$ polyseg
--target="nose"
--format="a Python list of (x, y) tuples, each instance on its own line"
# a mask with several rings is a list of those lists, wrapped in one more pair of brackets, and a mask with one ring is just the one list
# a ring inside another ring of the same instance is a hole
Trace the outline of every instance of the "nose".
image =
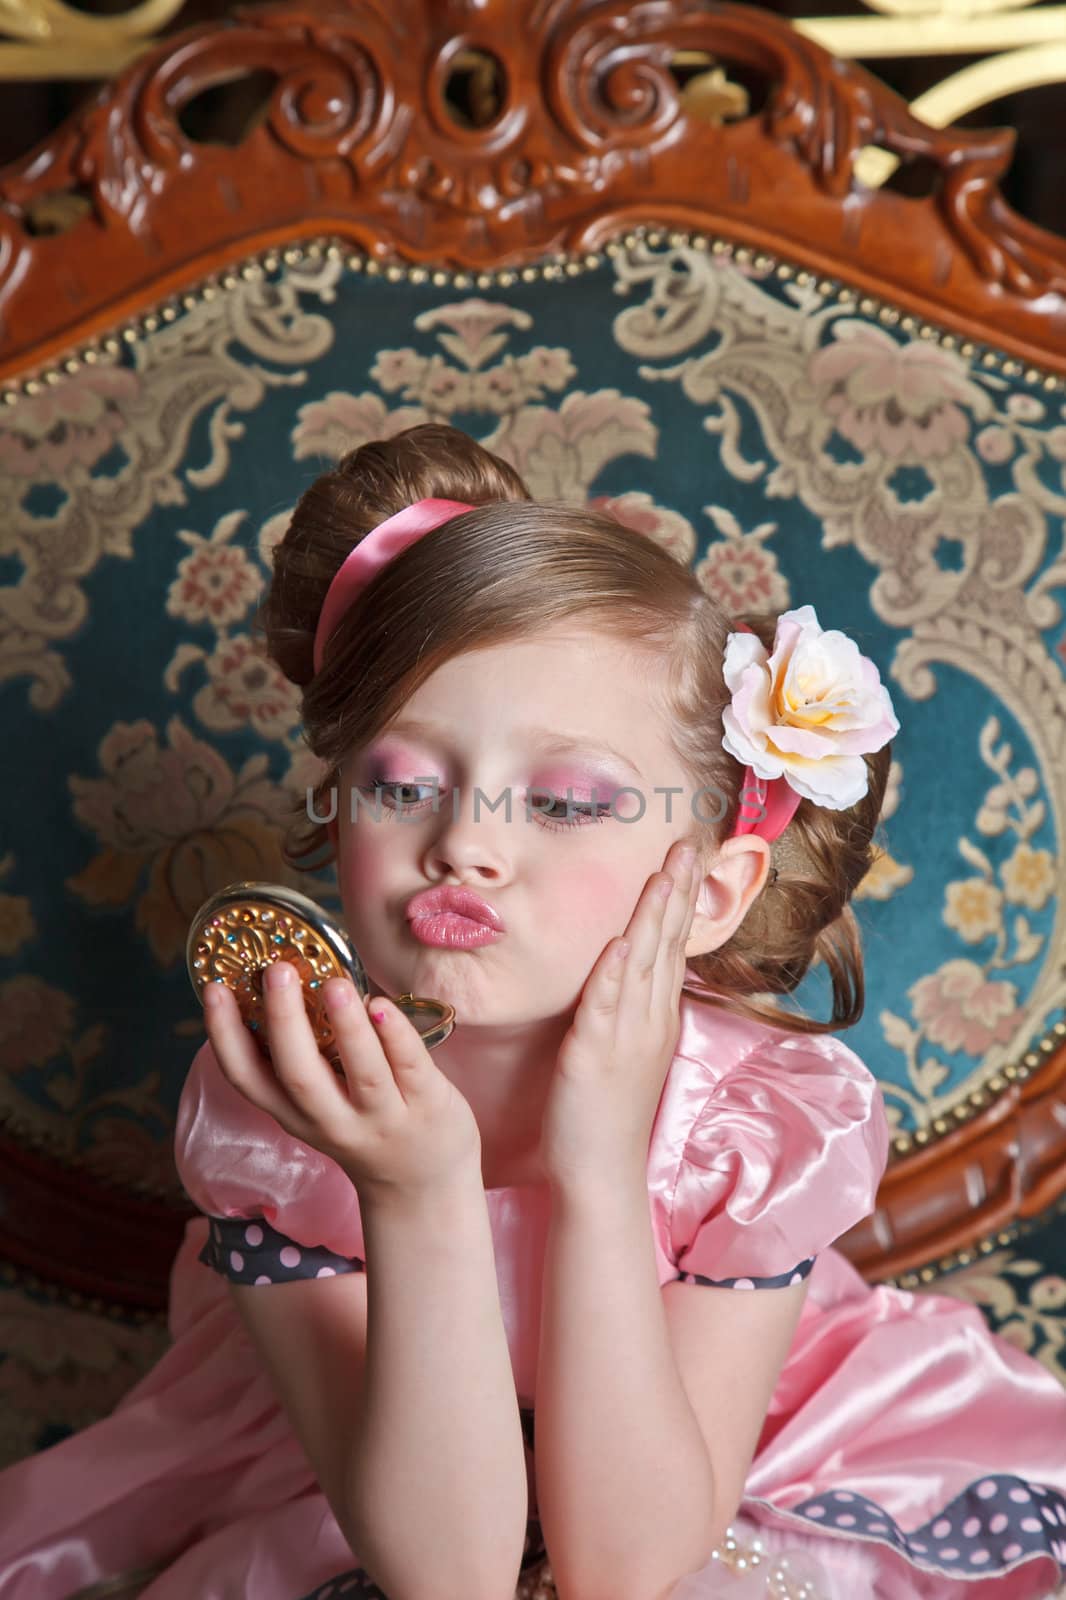
[(515, 802), (506, 791), (499, 798), (474, 788), (466, 794), (457, 786), (441, 798), (431, 838), (426, 847), (423, 868), (429, 878), (454, 877), (460, 881), (502, 883), (510, 879), (514, 830), (508, 816), (508, 807), (513, 818)]

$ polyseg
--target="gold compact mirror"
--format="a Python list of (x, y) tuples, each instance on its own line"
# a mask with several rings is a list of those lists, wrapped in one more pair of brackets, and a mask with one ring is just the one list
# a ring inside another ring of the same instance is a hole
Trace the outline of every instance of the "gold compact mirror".
[[(294, 966), (301, 979), (307, 1012), (318, 1047), (338, 1072), (342, 1071), (333, 1031), (322, 996), (322, 985), (332, 977), (349, 977), (364, 1001), (370, 990), (364, 967), (345, 930), (312, 899), (285, 886), (267, 882), (238, 882), (216, 893), (202, 904), (191, 922), (186, 944), (186, 968), (200, 1004), (207, 983), (222, 982), (236, 995), (243, 1022), (254, 1033), (263, 1052), (269, 1058), (263, 990), (263, 974), (272, 962), (282, 958)], [(455, 1010), (442, 1002), (403, 994), (393, 1000), (416, 1029), (429, 1050), (445, 1040), (454, 1028)]]

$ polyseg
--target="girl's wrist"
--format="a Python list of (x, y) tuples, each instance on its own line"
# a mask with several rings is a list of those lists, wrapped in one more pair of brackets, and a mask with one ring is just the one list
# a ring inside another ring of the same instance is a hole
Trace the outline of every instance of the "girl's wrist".
[(606, 1206), (613, 1206), (630, 1201), (635, 1195), (646, 1201), (647, 1189), (647, 1176), (645, 1163), (635, 1161), (629, 1164), (619, 1162), (606, 1172), (589, 1172), (549, 1177), (549, 1188), (554, 1210), (571, 1210), (577, 1214), (586, 1209), (600, 1211)]
[(428, 1211), (443, 1215), (452, 1210), (467, 1208), (472, 1198), (484, 1201), (484, 1191), (479, 1162), (472, 1163), (446, 1175), (404, 1183), (368, 1182), (362, 1178), (353, 1184), (357, 1191), (361, 1212), (392, 1216), (418, 1216)]

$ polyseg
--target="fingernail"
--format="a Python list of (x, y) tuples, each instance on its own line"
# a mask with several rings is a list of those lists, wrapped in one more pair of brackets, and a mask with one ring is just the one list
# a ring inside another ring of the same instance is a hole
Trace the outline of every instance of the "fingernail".
[(386, 1020), (386, 1012), (382, 1010), (371, 1010), (370, 1015), (373, 1021), (380, 1023)]
[(690, 868), (693, 864), (696, 858), (696, 850), (691, 847), (687, 847), (681, 851), (679, 858), (680, 866), (684, 869)]
[(206, 985), (203, 992), (203, 1000), (205, 1007), (213, 1009), (222, 1003), (222, 995), (221, 991), (224, 986), (220, 980), (215, 980)]
[(657, 890), (658, 898), (664, 901), (669, 898), (673, 891), (674, 885), (672, 881), (666, 881), (659, 884)]
[(293, 975), (292, 970), (289, 966), (282, 963), (275, 963), (268, 968), (266, 979), (268, 986), (273, 989), (279, 989), (287, 985), (292, 981)]

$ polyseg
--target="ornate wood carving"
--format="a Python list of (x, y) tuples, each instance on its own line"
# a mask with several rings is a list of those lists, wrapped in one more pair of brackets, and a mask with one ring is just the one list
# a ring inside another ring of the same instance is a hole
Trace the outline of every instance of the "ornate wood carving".
[[(0, 379), (28, 376), (73, 347), (256, 251), (310, 237), (336, 235), (378, 259), (470, 269), (520, 267), (554, 252), (597, 249), (635, 224), (655, 223), (716, 233), (782, 257), (1054, 372), (1066, 374), (1066, 244), (1012, 214), (996, 188), (1012, 149), (1010, 133), (939, 133), (915, 121), (901, 100), (856, 66), (836, 60), (772, 15), (708, 0), (349, 0), (292, 0), (170, 37), (129, 69), (34, 153), (0, 172)], [(1066, 1048), (1045, 1055), (960, 1128), (890, 1165), (875, 1216), (845, 1236), (841, 1247), (872, 1280), (937, 1260), (1052, 1202), (1066, 1185)], [(1, 1137), (0, 1257), (80, 1293), (147, 1309), (165, 1307), (169, 1264), (190, 1210), (110, 1188)], [(203, 90), (263, 70), (276, 80), (265, 111), (237, 145), (196, 143), (182, 130), (181, 115)], [(696, 50), (766, 90), (761, 108), (730, 122), (691, 114), (670, 62)], [(853, 174), (857, 152), (871, 144), (929, 167), (934, 183), (921, 199), (859, 185)], [(445, 92), (458, 60), (474, 49), (495, 59), (501, 104), (478, 85), (485, 116), (464, 122)]]
[[(914, 120), (902, 100), (860, 68), (832, 57), (778, 18), (745, 5), (669, 0), (612, 6), (580, 0), (361, 0), (305, 0), (237, 12), (232, 20), (179, 33), (139, 60), (34, 153), (0, 173), (0, 378), (37, 362), (248, 252), (298, 237), (336, 233), (379, 257), (471, 268), (518, 265), (545, 253), (596, 248), (633, 221), (717, 230), (857, 285), (972, 338), (985, 338), (1038, 364), (1066, 372), (1066, 246), (1012, 213), (996, 188), (1013, 146), (1011, 132), (938, 132)], [(238, 146), (195, 144), (183, 132), (179, 116), (199, 92), (257, 70), (277, 78), (266, 114)], [(670, 60), (696, 49), (761, 80), (767, 94), (763, 110), (717, 127), (687, 114)], [(502, 86), (501, 108), (485, 126), (463, 126), (444, 91), (460, 53), (476, 49), (496, 59)], [(934, 191), (920, 199), (862, 187), (853, 176), (856, 155), (871, 144), (931, 168)], [(91, 210), (64, 233), (34, 233), (35, 205), (59, 193), (80, 195)]]
[(26, 1147), (0, 1130), (0, 1260), (12, 1264), (23, 1279), (36, 1278), (101, 1304), (157, 1312), (166, 1308), (170, 1268), (187, 1218), (197, 1213), (186, 1198), (180, 1209), (121, 1188), (103, 1185)]
[(843, 1236), (837, 1245), (870, 1281), (898, 1276), (926, 1263), (938, 1263), (1009, 1226), (1014, 1219), (1036, 1217), (1066, 1192), (1066, 1046), (1064, 1042), (1025, 1080), (1012, 1082), (979, 1116), (914, 1153), (891, 1162), (881, 1184), (876, 1212)]

